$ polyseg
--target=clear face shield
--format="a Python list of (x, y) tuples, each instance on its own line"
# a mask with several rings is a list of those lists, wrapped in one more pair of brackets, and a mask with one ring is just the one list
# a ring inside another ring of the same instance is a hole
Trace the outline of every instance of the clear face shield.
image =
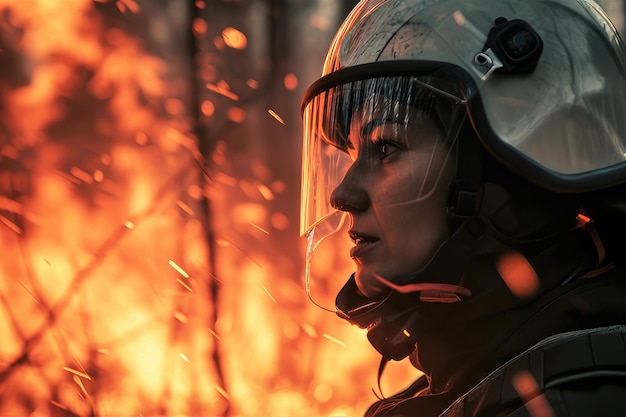
[(368, 285), (375, 287), (385, 281), (397, 283), (410, 280), (447, 236), (446, 209), (448, 183), (453, 180), (456, 163), (454, 151), (459, 129), (465, 116), (465, 103), (471, 91), (431, 72), (424, 76), (399, 75), (330, 83), (326, 85), (314, 84), (303, 109), (304, 131), (300, 234), (307, 237), (306, 264), (306, 284), (308, 295), (315, 304), (327, 310), (335, 311), (335, 297), (352, 273), (356, 272), (357, 284), (362, 291)]

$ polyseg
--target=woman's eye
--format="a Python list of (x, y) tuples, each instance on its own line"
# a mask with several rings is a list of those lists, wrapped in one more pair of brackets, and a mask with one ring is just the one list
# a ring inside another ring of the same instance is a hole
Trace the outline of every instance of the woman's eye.
[(378, 147), (380, 154), (380, 159), (383, 159), (387, 157), (397, 151), (399, 148), (397, 145), (390, 141), (386, 140), (380, 140), (376, 142), (376, 146)]

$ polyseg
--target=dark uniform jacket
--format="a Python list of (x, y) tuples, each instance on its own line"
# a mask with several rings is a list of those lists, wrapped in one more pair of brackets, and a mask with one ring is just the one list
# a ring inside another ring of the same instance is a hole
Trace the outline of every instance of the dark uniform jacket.
[[(373, 404), (366, 413), (367, 417), (394, 416), (441, 417), (599, 417), (626, 416), (626, 268), (608, 265), (591, 273), (597, 265), (592, 243), (584, 233), (574, 232), (568, 238), (530, 258), (541, 279), (542, 292), (531, 300), (517, 301), (505, 292), (505, 288), (490, 290), (467, 301), (450, 305), (431, 305), (426, 313), (433, 318), (433, 326), (424, 330), (425, 337), (418, 344), (413, 362), (426, 373), (404, 391)], [(483, 277), (483, 282), (495, 282), (484, 278), (491, 271), (479, 270), (474, 278)]]

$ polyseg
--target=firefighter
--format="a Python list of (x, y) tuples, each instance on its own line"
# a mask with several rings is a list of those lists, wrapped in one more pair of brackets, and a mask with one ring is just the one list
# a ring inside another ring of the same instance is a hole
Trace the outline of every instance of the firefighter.
[(400, 393), (377, 401), (366, 412), (366, 416), (615, 416), (626, 413), (626, 318), (625, 230), (626, 222), (626, 53), (619, 35), (601, 8), (590, 0), (363, 0), (350, 13), (334, 38), (324, 64), (322, 77), (310, 86), (303, 99), (303, 160), (301, 234), (307, 237), (307, 286), (328, 279), (329, 257), (321, 261), (325, 268), (314, 267), (316, 256), (339, 239), (351, 241), (349, 250), (332, 246), (329, 253), (352, 259), (352, 274), (343, 278), (332, 310), (342, 318), (367, 330), (368, 339), (381, 355), (380, 373), (387, 361), (408, 359), (424, 375)]

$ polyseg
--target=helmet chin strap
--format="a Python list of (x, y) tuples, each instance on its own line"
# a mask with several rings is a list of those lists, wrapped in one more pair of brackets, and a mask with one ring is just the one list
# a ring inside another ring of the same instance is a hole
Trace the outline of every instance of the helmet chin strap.
[(420, 293), (420, 301), (425, 302), (430, 302), (451, 303), (461, 301), (460, 296), (468, 297), (471, 296), (471, 291), (463, 286), (441, 283), (411, 283), (403, 285), (398, 285), (379, 276), (375, 276), (379, 281), (388, 287), (397, 292), (405, 294), (412, 293)]
[(368, 330), (368, 340), (386, 360), (400, 360), (410, 355), (415, 348), (418, 333), (423, 319), (419, 311), (420, 304), (425, 302), (430, 303), (434, 302), (443, 303), (458, 302), (472, 295), (469, 289), (462, 286), (463, 273), (473, 258), (483, 250), (492, 250), (499, 242), (482, 232), (484, 228), (478, 227), (472, 221), (467, 221), (449, 238), (442, 244), (429, 263), (420, 271), (404, 278), (405, 283), (394, 283), (382, 278), (378, 278), (391, 289), (384, 298), (376, 300), (366, 297), (359, 291), (353, 274), (338, 294), (336, 300), (337, 315), (353, 324)]

